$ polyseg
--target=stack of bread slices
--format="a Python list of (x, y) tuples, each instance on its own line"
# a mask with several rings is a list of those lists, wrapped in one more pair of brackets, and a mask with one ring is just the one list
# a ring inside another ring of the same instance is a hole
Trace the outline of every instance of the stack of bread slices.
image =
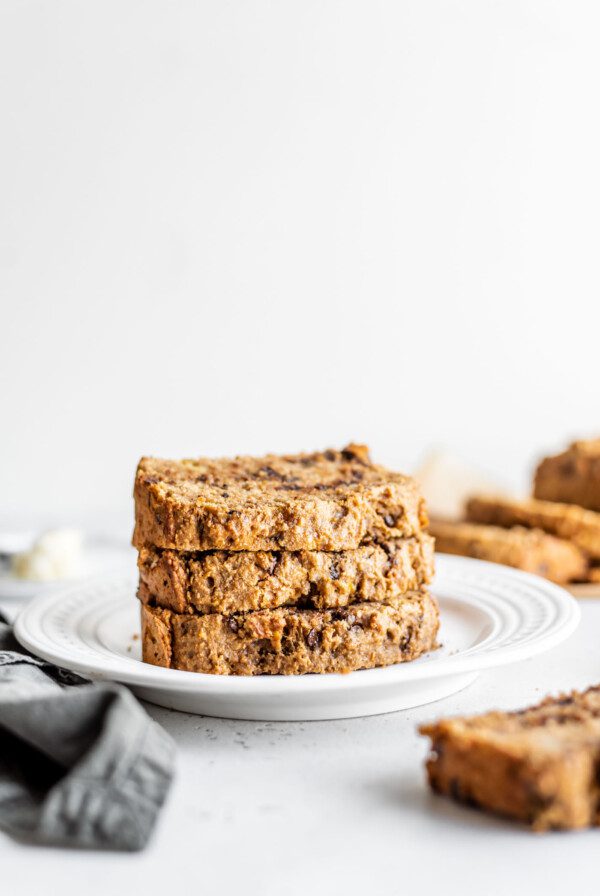
[(600, 440), (576, 441), (563, 453), (542, 460), (535, 473), (532, 498), (520, 500), (499, 496), (476, 495), (466, 502), (463, 521), (435, 520), (431, 527), (438, 551), (465, 555), (502, 563), (541, 575), (559, 583), (600, 582)]
[(426, 588), (433, 575), (433, 540), (427, 530), (428, 521), (423, 499), (413, 479), (372, 463), (366, 446), (350, 445), (342, 450), (296, 455), (172, 461), (143, 457), (136, 472), (134, 544), (138, 550), (143, 660), (161, 666), (204, 673), (248, 675), (344, 672), (408, 661), (435, 647), (439, 623), (437, 604)]

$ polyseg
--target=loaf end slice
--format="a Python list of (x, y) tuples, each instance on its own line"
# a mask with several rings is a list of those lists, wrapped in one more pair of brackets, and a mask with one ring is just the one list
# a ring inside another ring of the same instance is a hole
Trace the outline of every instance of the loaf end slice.
[(543, 459), (537, 468), (534, 479), (534, 497), (540, 499), (578, 505), (596, 511), (600, 511), (600, 439), (574, 441), (565, 452)]

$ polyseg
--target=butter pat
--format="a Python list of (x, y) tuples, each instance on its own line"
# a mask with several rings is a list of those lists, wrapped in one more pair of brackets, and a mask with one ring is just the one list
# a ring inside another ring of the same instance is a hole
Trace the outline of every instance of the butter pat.
[(38, 538), (30, 550), (15, 555), (12, 561), (12, 571), (16, 577), (36, 581), (51, 581), (74, 577), (81, 573), (82, 567), (82, 549), (83, 541), (82, 534), (78, 530), (65, 528), (46, 531)]

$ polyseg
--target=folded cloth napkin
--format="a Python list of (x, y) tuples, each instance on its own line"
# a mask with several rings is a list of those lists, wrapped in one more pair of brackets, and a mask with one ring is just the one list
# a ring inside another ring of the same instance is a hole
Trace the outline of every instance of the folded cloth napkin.
[(32, 656), (18, 644), (4, 620), (0, 615), (0, 828), (23, 840), (41, 844), (138, 851), (146, 844), (173, 777), (174, 745), (170, 737), (148, 716), (126, 687), (109, 683), (95, 684)]

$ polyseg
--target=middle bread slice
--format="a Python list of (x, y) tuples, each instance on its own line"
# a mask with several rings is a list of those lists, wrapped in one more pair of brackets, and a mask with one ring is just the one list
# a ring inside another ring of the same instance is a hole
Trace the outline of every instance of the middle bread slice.
[(315, 551), (229, 551), (183, 552), (152, 547), (141, 547), (138, 559), (140, 582), (138, 595), (142, 603), (169, 609), (176, 613), (236, 613), (290, 606), (318, 609), (342, 607), (360, 601), (388, 603), (409, 592), (417, 590), (432, 580), (434, 565), (434, 540), (427, 534), (422, 532), (419, 536), (366, 545), (353, 550), (335, 552)]

